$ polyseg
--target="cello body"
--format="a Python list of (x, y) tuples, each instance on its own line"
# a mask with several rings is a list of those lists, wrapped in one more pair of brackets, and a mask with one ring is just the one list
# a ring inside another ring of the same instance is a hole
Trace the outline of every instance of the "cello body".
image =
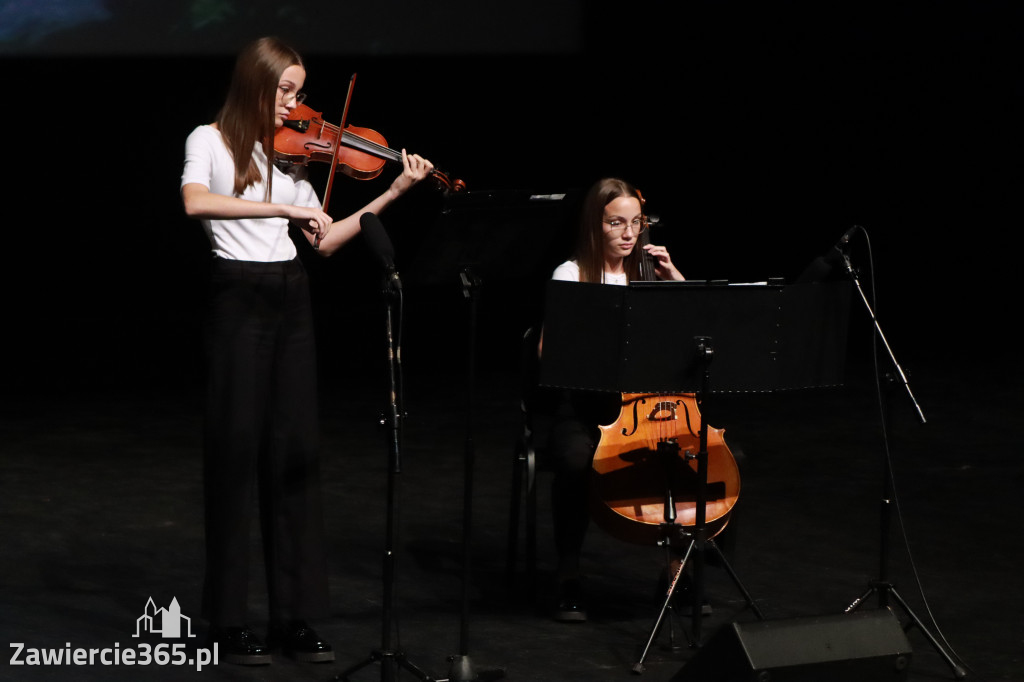
[[(673, 522), (682, 538), (696, 525), (697, 508), (699, 435), (701, 417), (694, 394), (623, 394), (619, 417), (612, 425), (600, 426), (601, 436), (592, 464), (592, 515), (596, 523), (615, 537), (630, 542), (653, 545), (665, 538), (661, 525), (665, 522), (666, 494), (670, 490), (674, 506)], [(712, 538), (724, 529), (739, 495), (740, 479), (736, 460), (724, 441), (724, 430), (707, 427), (708, 466), (705, 537)]]

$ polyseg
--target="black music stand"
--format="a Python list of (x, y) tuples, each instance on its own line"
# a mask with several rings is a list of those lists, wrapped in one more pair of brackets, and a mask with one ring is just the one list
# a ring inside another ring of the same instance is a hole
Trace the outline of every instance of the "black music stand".
[(522, 189), (508, 189), (450, 193), (439, 218), (428, 228), (414, 235), (403, 235), (403, 241), (416, 239), (415, 258), (406, 269), (406, 281), (410, 286), (454, 284), (459, 281), (460, 273), (468, 266), (485, 281), (512, 280), (540, 277), (541, 281), (547, 280), (558, 261), (549, 263), (552, 253), (568, 254), (574, 233), (571, 227), (579, 192), (573, 190), (553, 192)]
[(439, 285), (461, 283), (462, 296), (468, 301), (466, 416), (463, 505), (463, 566), (459, 653), (449, 656), (448, 679), (452, 682), (466, 682), (499, 679), (506, 675), (502, 669), (476, 671), (469, 653), (470, 588), (473, 479), (475, 464), (475, 448), (473, 436), (475, 421), (478, 310), (481, 293), (485, 280), (521, 279), (546, 267), (543, 258), (552, 251), (552, 244), (565, 233), (561, 229), (569, 213), (569, 192), (545, 193), (526, 190), (468, 192), (450, 195), (441, 216), (425, 234), (425, 240), (410, 268), (410, 281), (414, 285)]
[[(549, 283), (541, 383), (552, 387), (631, 393), (696, 393), (699, 405), (711, 391), (711, 362), (715, 356), (715, 392), (762, 391), (839, 384), (845, 356), (849, 289), (844, 283), (783, 286), (777, 283), (758, 285), (732, 285), (710, 282), (664, 282), (636, 283), (623, 287), (561, 282)], [(718, 554), (726, 571), (759, 619), (764, 617), (713, 540), (706, 538), (707, 462), (707, 426), (711, 421), (707, 413), (702, 415), (697, 465), (696, 524), (691, 532), (683, 532), (673, 522), (672, 481), (666, 481), (662, 542), (669, 546), (681, 540), (688, 544), (684, 557), (669, 586), (664, 602), (633, 673), (643, 673), (643, 662), (663, 620), (681, 573), (693, 554), (694, 602), (691, 645), (700, 645), (705, 543)]]
[(626, 287), (554, 281), (548, 283), (541, 383), (549, 386), (611, 392), (692, 392), (700, 389), (701, 373), (682, 343), (703, 335), (713, 338), (717, 357), (713, 393), (759, 392), (840, 385), (845, 357), (850, 288), (847, 282), (803, 284), (784, 286), (774, 280), (765, 284), (743, 285), (717, 281), (635, 282)]

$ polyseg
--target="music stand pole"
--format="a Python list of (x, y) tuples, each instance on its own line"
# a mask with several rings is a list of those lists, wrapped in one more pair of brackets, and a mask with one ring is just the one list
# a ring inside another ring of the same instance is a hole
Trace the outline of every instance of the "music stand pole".
[[(433, 678), (408, 660), (402, 652), (391, 649), (392, 630), (396, 553), (394, 538), (398, 504), (396, 492), (396, 479), (401, 470), (401, 437), (404, 408), (402, 401), (402, 381), (400, 343), (395, 340), (401, 338), (401, 283), (396, 271), (392, 267), (385, 275), (384, 284), (385, 312), (389, 389), (389, 405), (385, 421), (389, 430), (389, 462), (387, 480), (387, 505), (385, 547), (383, 559), (383, 593), (381, 647), (371, 652), (368, 657), (345, 670), (333, 679), (347, 681), (352, 673), (379, 661), (381, 665), (381, 682), (395, 682), (400, 666), (425, 682), (435, 682)], [(395, 321), (397, 310), (398, 314), (397, 336)]]
[[(955, 661), (951, 655), (902, 598), (889, 578), (888, 564), (890, 553), (890, 537), (892, 506), (895, 493), (890, 459), (887, 446), (883, 451), (883, 492), (880, 507), (879, 574), (878, 580), (869, 581), (868, 589), (845, 609), (846, 614), (855, 611), (870, 596), (877, 593), (879, 608), (888, 608), (891, 596), (906, 614), (912, 625), (917, 627), (936, 651), (951, 668), (956, 679), (966, 678), (966, 670)], [(860, 296), (878, 337), (882, 342), (921, 423), (926, 423), (926, 419), (911, 390), (906, 376), (896, 359), (867, 298), (847, 253), (838, 247), (845, 270)], [(886, 400), (882, 415), (883, 437), (888, 440), (885, 412), (890, 401)]]
[[(688, 451), (684, 456), (686, 460), (696, 459), (698, 463), (697, 491), (695, 498), (695, 524), (684, 556), (672, 577), (661, 608), (638, 660), (631, 669), (634, 674), (643, 674), (644, 663), (672, 600), (679, 580), (692, 554), (694, 558), (694, 589), (693, 619), (691, 645), (700, 640), (703, 593), (703, 549), (706, 518), (707, 446), (707, 416), (702, 414), (698, 436), (699, 446), (697, 455), (693, 455)], [(671, 557), (672, 537), (678, 530), (675, 524), (676, 514), (672, 488), (671, 468), (667, 463), (670, 456), (678, 453), (679, 444), (658, 443), (658, 454), (666, 463), (666, 489), (664, 495), (664, 520), (661, 526), (663, 536), (661, 542), (665, 548), (667, 565), (671, 568)], [(707, 337), (697, 337), (696, 343), (702, 369), (702, 392), (709, 389), (709, 367), (714, 352)], [(674, 633), (671, 617), (669, 623), (670, 647), (674, 647)], [(702, 400), (698, 397), (698, 406)]]
[[(631, 667), (634, 674), (644, 673), (644, 662), (671, 602), (680, 579), (688, 561), (693, 555), (693, 593), (691, 646), (700, 646), (704, 587), (705, 545), (711, 546), (720, 558), (728, 574), (759, 620), (764, 620), (763, 614), (713, 539), (706, 538), (708, 460), (707, 437), (709, 421), (705, 412), (701, 409), (701, 425), (699, 431), (699, 452), (695, 455), (686, 452), (686, 459), (696, 459), (698, 464), (694, 527), (685, 554), (673, 575), (659, 613), (651, 629), (646, 643), (637, 662)], [(701, 388), (697, 395), (698, 408), (703, 405), (704, 397), (710, 394), (710, 367), (714, 354), (712, 338), (699, 335), (694, 339), (701, 369)], [(676, 529), (671, 477), (666, 475), (665, 510), (665, 520), (662, 526), (667, 556), (671, 556), (671, 539)], [(659, 443), (659, 453), (663, 458), (668, 456), (663, 447), (664, 443)], [(670, 645), (674, 645), (671, 619), (669, 619)]]
[(698, 406), (701, 410), (701, 427), (699, 433), (698, 473), (697, 514), (695, 521), (695, 547), (697, 551), (694, 566), (694, 575), (693, 642), (694, 646), (700, 646), (701, 621), (704, 589), (705, 545), (712, 547), (730, 578), (756, 616), (758, 620), (765, 620), (764, 615), (713, 538), (706, 538), (707, 520), (706, 516), (708, 465), (707, 435), (710, 422), (707, 418), (708, 411), (704, 403), (705, 398), (711, 395), (710, 382), (710, 367), (714, 354), (711, 337), (700, 336), (695, 338), (703, 369), (701, 392), (698, 396)]
[[(697, 456), (698, 469), (694, 535), (693, 588), (692, 628), (693, 641), (699, 643), (701, 639), (701, 626), (704, 590), (705, 543), (708, 464), (707, 438), (708, 420), (702, 410), (701, 423), (699, 434), (699, 450)], [(701, 392), (698, 396), (698, 409), (702, 406), (704, 399), (710, 392), (710, 366), (714, 356), (714, 350), (709, 337), (697, 337), (695, 341), (702, 371)]]
[(473, 495), (473, 475), (475, 467), (475, 446), (473, 436), (476, 372), (477, 317), (481, 280), (470, 267), (465, 267), (460, 274), (464, 296), (469, 302), (469, 321), (467, 361), (467, 413), (464, 466), (463, 537), (463, 582), (460, 627), (459, 654), (449, 656), (450, 665), (448, 676), (449, 682), (467, 682), (480, 679), (499, 679), (504, 677), (504, 671), (500, 670), (478, 674), (474, 672), (472, 660), (469, 655), (469, 624), (471, 573), (471, 538)]

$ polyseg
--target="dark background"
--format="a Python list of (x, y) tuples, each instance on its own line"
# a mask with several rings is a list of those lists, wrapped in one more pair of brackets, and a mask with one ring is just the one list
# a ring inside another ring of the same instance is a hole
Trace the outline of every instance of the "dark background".
[[(370, 24), (357, 12), (324, 51), (324, 38), (303, 35), (278, 12), (227, 23), (183, 39), (171, 21), (162, 35), (134, 3), (112, 3), (116, 20), (3, 43), (8, 100), (3, 115), (7, 137), (5, 308), (11, 321), (4, 386), (46, 390), (55, 385), (191, 384), (202, 376), (196, 357), (207, 245), (198, 225), (183, 216), (177, 194), (184, 138), (196, 125), (211, 121), (220, 105), (237, 48), (252, 36), (275, 29), (307, 55), (309, 104), (337, 119), (350, 73), (360, 73), (349, 122), (381, 131), (393, 147), (415, 149), (473, 190), (562, 192), (584, 189), (599, 177), (618, 174), (639, 186), (664, 224), (653, 240), (668, 244), (680, 269), (690, 278), (791, 279), (855, 223), (866, 227), (873, 243), (880, 317), (902, 362), (912, 370), (919, 355), (965, 365), (1000, 357), (1013, 346), (1007, 325), (1016, 288), (1021, 92), (1018, 9), (1009, 3), (981, 2), (939, 8), (927, 3), (819, 7), (811, 4), (688, 4), (672, 15), (652, 3), (609, 12), (576, 2), (501, 10), (503, 26), (445, 9), (430, 23), (416, 9), (406, 25), (398, 8)], [(572, 210), (554, 218), (504, 218), (494, 231), (533, 261), (494, 275), (484, 266), (483, 321), (499, 343), (538, 315), (540, 286), (570, 240)], [(373, 334), (351, 334), (352, 325), (376, 324), (376, 271), (359, 242), (327, 262), (303, 252), (311, 268), (327, 346), (347, 350), (321, 354), (348, 367)], [(397, 246), (400, 267), (415, 275), (425, 254), (449, 237), (435, 228), (443, 200), (424, 188), (383, 216)], [(408, 353), (444, 352), (449, 345), (413, 345), (420, 323), (443, 340), (462, 311), (458, 285), (418, 287), (410, 283)], [(387, 176), (363, 184), (342, 178), (332, 201), (334, 214), (354, 210), (389, 183)], [(853, 255), (870, 281), (867, 252), (858, 237)], [(334, 25), (336, 18), (305, 16), (294, 23)], [(566, 30), (551, 38), (551, 24)]]

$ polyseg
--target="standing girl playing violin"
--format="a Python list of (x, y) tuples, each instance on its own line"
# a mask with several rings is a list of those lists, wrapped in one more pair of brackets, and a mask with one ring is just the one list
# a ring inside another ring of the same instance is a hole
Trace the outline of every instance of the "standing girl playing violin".
[[(188, 136), (181, 192), (186, 214), (200, 220), (212, 244), (213, 260), (205, 342), (208, 378), (204, 455), (206, 555), (203, 614), (211, 623), (211, 635), (227, 661), (246, 664), (270, 663), (270, 648), (280, 646), (287, 655), (306, 661), (333, 661), (333, 651), (305, 621), (327, 615), (328, 588), (319, 479), (315, 346), (307, 277), (287, 230), (291, 222), (324, 254), (329, 256), (359, 232), (359, 214), (380, 211), (429, 173), (433, 164), (418, 156), (402, 153), (404, 170), (385, 192), (350, 217), (335, 221), (321, 209), (315, 192), (299, 166), (282, 170), (274, 164), (273, 135), (301, 100), (306, 73), (299, 54), (275, 38), (261, 38), (243, 49), (238, 58), (226, 100), (215, 123), (198, 127)], [(268, 592), (270, 626), (266, 645), (249, 628), (247, 603), (249, 530), (254, 494), (258, 497)]]
[[(569, 622), (587, 620), (579, 579), (580, 555), (586, 530), (589, 523), (588, 485), (593, 457), (600, 437), (597, 425), (614, 422), (619, 412), (619, 395), (566, 391), (560, 398), (549, 437), (548, 448), (555, 471), (552, 493), (555, 538), (558, 555), (559, 596), (555, 619)], [(649, 244), (640, 249), (636, 248), (640, 235), (647, 228), (642, 213), (640, 194), (630, 184), (620, 179), (607, 178), (595, 183), (584, 199), (575, 257), (555, 268), (553, 279), (559, 280), (624, 285), (640, 277), (640, 264), (644, 250), (653, 258), (655, 275), (660, 279), (684, 280), (665, 248)]]

